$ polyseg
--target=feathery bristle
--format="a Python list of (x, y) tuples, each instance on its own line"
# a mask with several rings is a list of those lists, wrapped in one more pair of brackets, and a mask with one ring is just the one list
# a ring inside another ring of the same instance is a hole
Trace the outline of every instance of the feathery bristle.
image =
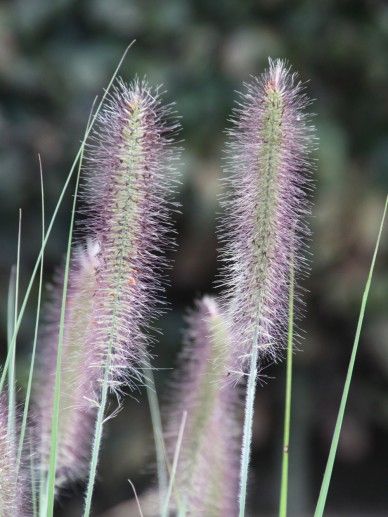
[[(238, 476), (239, 466), (239, 427), (237, 421), (238, 400), (235, 387), (225, 381), (229, 370), (230, 348), (227, 325), (215, 299), (205, 296), (201, 301), (197, 302), (195, 311), (188, 317), (188, 327), (184, 349), (182, 353), (176, 384), (168, 412), (167, 435), (169, 449), (173, 452), (183, 411), (187, 411), (187, 419), (180, 453), (175, 485), (177, 494), (189, 514), (212, 516), (233, 516), (237, 514)], [(174, 501), (179, 507), (179, 500)]]
[(7, 400), (3, 393), (0, 397), (0, 516), (13, 516), (17, 517), (21, 515), (21, 502), (22, 494), (17, 480), (15, 446), (15, 437), (9, 435), (8, 424), (8, 417)]
[(92, 337), (103, 357), (109, 364), (109, 384), (111, 389), (120, 390), (122, 383), (132, 385), (145, 380), (140, 367), (146, 356), (144, 325), (156, 317), (162, 289), (159, 272), (165, 264), (162, 250), (170, 241), (169, 215), (173, 204), (170, 200), (174, 179), (174, 162), (178, 156), (172, 138), (178, 127), (176, 122), (168, 123), (172, 113), (171, 106), (163, 106), (157, 91), (153, 92), (145, 82), (136, 81), (128, 86), (119, 81), (97, 120), (98, 129), (94, 135), (87, 154), (88, 162), (85, 189), (88, 216), (85, 225), (86, 231), (98, 241), (100, 247), (97, 280), (98, 287), (93, 302), (94, 331)]
[[(102, 376), (103, 364), (97, 365), (96, 358), (102, 354), (98, 347), (89, 337), (93, 332), (92, 306), (96, 288), (96, 275), (99, 265), (98, 253), (99, 249), (98, 244), (89, 240), (85, 249), (80, 247), (75, 250), (70, 275), (65, 315), (61, 375), (60, 413), (59, 419), (58, 454), (56, 481), (58, 487), (69, 481), (82, 477), (87, 473), (87, 466), (90, 456), (90, 444), (96, 411), (98, 393)], [(57, 276), (55, 285), (51, 286), (51, 305), (46, 308), (46, 325), (42, 337), (41, 362), (39, 376), (35, 392), (35, 405), (37, 409), (37, 430), (39, 434), (41, 466), (46, 471), (49, 458), (55, 377), (63, 278), (62, 270)]]
[(224, 247), (222, 254), (224, 266), (226, 293), (224, 300), (229, 312), (235, 350), (235, 369), (243, 373), (246, 369), (253, 346), (258, 346), (259, 356), (275, 360), (279, 358), (279, 351), (283, 348), (287, 314), (287, 308), (290, 262), (292, 258), (296, 272), (306, 270), (306, 261), (302, 252), (308, 233), (306, 218), (310, 208), (307, 194), (310, 184), (311, 161), (310, 156), (314, 141), (314, 132), (305, 109), (309, 102), (300, 83), (281, 60), (270, 61), (269, 68), (262, 76), (248, 84), (234, 116), (234, 127), (230, 130), (227, 151), (228, 193), (225, 200), (226, 214), (221, 230)]

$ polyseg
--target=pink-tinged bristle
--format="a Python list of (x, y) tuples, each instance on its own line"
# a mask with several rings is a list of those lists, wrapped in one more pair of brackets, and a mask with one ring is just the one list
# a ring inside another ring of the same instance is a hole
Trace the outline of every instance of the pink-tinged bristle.
[(205, 297), (197, 303), (195, 309), (189, 316), (184, 347), (180, 360), (180, 365), (171, 389), (170, 400), (166, 409), (166, 436), (171, 459), (173, 455), (183, 412), (187, 411), (187, 416), (174, 487), (176, 495), (174, 503), (179, 509), (179, 504), (183, 504), (190, 515), (222, 516), (231, 517), (237, 514), (240, 430), (237, 416), (239, 412), (237, 392), (234, 386), (226, 380), (229, 372), (230, 348), (227, 325), (216, 300), (210, 297)]
[(15, 449), (15, 437), (9, 435), (8, 422), (8, 417), (7, 400), (4, 395), (0, 395), (0, 516), (19, 517), (22, 515), (21, 506), (22, 508), (22, 489), (17, 480), (16, 458)]
[(259, 357), (275, 361), (281, 357), (284, 345), (287, 322), (290, 264), (292, 260), (297, 274), (307, 270), (304, 249), (309, 232), (306, 219), (310, 209), (308, 195), (312, 167), (311, 152), (314, 146), (314, 129), (310, 124), (306, 108), (309, 102), (300, 83), (283, 61), (270, 61), (268, 70), (260, 77), (245, 85), (245, 91), (235, 112), (227, 146), (227, 192), (225, 200), (226, 213), (221, 222), (223, 273), (223, 284), (226, 288), (223, 304), (229, 314), (235, 358), (233, 368), (242, 375), (246, 370), (253, 347), (258, 345)]
[(171, 106), (164, 106), (157, 91), (150, 89), (145, 82), (136, 81), (128, 85), (119, 80), (97, 120), (97, 129), (88, 148), (86, 175), (83, 194), (86, 202), (85, 232), (92, 235), (100, 244), (99, 258), (100, 264), (97, 274), (97, 288), (93, 305), (94, 330), (91, 339), (97, 344), (101, 354), (101, 359), (109, 364), (109, 383), (111, 390), (120, 391), (123, 385), (135, 386), (146, 381), (142, 367), (147, 357), (145, 329), (158, 314), (163, 287), (160, 272), (166, 264), (163, 251), (171, 242), (170, 214), (173, 208), (171, 197), (176, 175), (174, 165), (179, 150), (173, 145), (173, 137), (178, 127), (175, 121), (171, 122), (172, 113)]
[[(90, 457), (90, 445), (96, 412), (96, 404), (102, 376), (103, 364), (97, 365), (96, 358), (101, 354), (97, 344), (88, 338), (93, 332), (92, 306), (96, 288), (96, 275), (99, 265), (99, 245), (90, 239), (85, 247), (79, 247), (74, 252), (69, 280), (65, 314), (62, 356), (58, 449), (56, 483), (58, 487), (68, 482), (83, 477), (87, 472), (87, 468)], [(46, 320), (41, 342), (39, 373), (34, 394), (35, 400), (37, 427), (37, 443), (42, 470), (47, 470), (50, 451), (51, 430), (55, 379), (62, 291), (63, 287), (63, 271), (57, 273), (55, 283), (51, 286), (51, 302), (46, 308)]]

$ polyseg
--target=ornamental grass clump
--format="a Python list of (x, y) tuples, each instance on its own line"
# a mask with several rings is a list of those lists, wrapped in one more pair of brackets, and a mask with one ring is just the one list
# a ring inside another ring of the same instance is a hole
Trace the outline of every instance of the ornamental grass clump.
[(243, 374), (248, 371), (247, 391), (240, 482), (240, 516), (244, 515), (252, 430), (253, 412), (258, 360), (277, 360), (281, 357), (287, 333), (289, 290), (291, 266), (296, 273), (306, 270), (305, 257), (302, 253), (308, 233), (306, 219), (309, 209), (307, 193), (310, 183), (311, 161), (310, 155), (314, 140), (314, 132), (305, 109), (309, 103), (300, 83), (282, 60), (270, 61), (268, 71), (247, 85), (233, 119), (234, 126), (229, 133), (228, 154), (229, 190), (226, 200), (227, 221), (222, 229), (224, 242), (223, 256), (226, 290), (224, 305), (229, 317), (234, 353), (234, 370)]
[[(20, 225), (14, 298), (9, 295), (9, 332), (8, 353), (0, 378), (0, 517), (28, 515), (54, 517), (55, 497), (68, 483), (88, 476), (83, 517), (90, 517), (93, 494), (104, 424), (116, 411), (107, 404), (110, 393), (119, 407), (124, 391), (146, 384), (155, 439), (159, 492), (153, 489), (138, 497), (134, 484), (128, 479), (135, 496), (136, 510), (140, 515), (232, 517), (245, 515), (256, 383), (260, 365), (280, 359), (287, 342), (287, 374), (280, 507), (280, 517), (287, 516), (288, 466), (291, 408), (294, 296), (295, 281), (308, 269), (305, 255), (308, 227), (311, 151), (314, 146), (314, 131), (306, 112), (309, 102), (299, 81), (282, 60), (270, 61), (268, 71), (247, 84), (233, 118), (227, 149), (227, 191), (221, 230), (224, 292), (217, 298), (206, 296), (198, 301), (188, 317), (184, 346), (166, 405), (163, 426), (151, 366), (147, 328), (162, 310), (162, 270), (166, 265), (164, 250), (171, 242), (170, 214), (176, 206), (171, 199), (176, 175), (175, 164), (180, 152), (173, 143), (178, 127), (171, 105), (164, 106), (157, 90), (138, 80), (126, 85), (121, 79), (112, 87), (123, 57), (94, 113), (90, 117), (85, 134), (47, 228), (45, 222), (43, 178), (41, 173), (42, 211), (42, 245), (22, 303), (18, 305), (20, 245)], [(54, 279), (42, 331), (38, 333), (44, 253), (59, 207), (78, 163), (65, 263)], [(22, 423), (16, 433), (16, 345), (18, 332), (40, 264), (37, 312), (32, 356)], [(316, 517), (323, 516), (370, 286), (387, 207), (387, 199), (364, 295), (352, 354), (328, 462), (316, 510)], [(79, 185), (83, 204), (79, 235), (74, 246), (73, 232)], [(243, 427), (238, 383), (247, 378)], [(28, 410), (33, 376), (35, 381), (34, 409)], [(34, 378), (35, 349), (40, 357), (38, 375)], [(8, 401), (5, 393), (7, 375), (10, 387)]]
[[(64, 327), (61, 368), (61, 383), (57, 445), (58, 453), (56, 471), (56, 487), (60, 487), (68, 482), (85, 476), (90, 458), (91, 441), (103, 369), (103, 363), (97, 361), (104, 354), (89, 337), (93, 332), (94, 324), (92, 312), (92, 306), (96, 288), (96, 275), (99, 265), (99, 245), (89, 239), (86, 246), (79, 246), (73, 254), (72, 267), (69, 279)], [(46, 306), (46, 321), (41, 334), (40, 365), (35, 391), (36, 423), (37, 440), (41, 468), (44, 472), (48, 471), (52, 425), (52, 415), (61, 304), (61, 294), (63, 286), (63, 270), (57, 272), (55, 281), (50, 287), (51, 302)]]
[(183, 412), (187, 415), (174, 485), (176, 505), (186, 511), (188, 515), (225, 516), (235, 516), (237, 511), (239, 448), (238, 401), (236, 391), (232, 385), (226, 382), (229, 370), (230, 353), (229, 330), (218, 303), (214, 298), (207, 296), (198, 302), (188, 318), (184, 346), (172, 390), (166, 429), (169, 450), (172, 459)]

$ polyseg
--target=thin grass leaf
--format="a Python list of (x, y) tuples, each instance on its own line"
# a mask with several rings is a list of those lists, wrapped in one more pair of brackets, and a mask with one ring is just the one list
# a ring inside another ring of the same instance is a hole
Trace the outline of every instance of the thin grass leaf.
[(285, 399), (284, 422), (283, 448), (282, 457), (282, 464), (281, 483), (280, 494), (279, 517), (286, 517), (287, 513), (288, 489), (289, 457), (290, 431), (291, 406), (292, 388), (292, 373), (293, 351), (293, 339), (294, 317), (294, 268), (291, 260), (289, 296), (289, 312), (288, 323), (287, 346), (286, 382)]
[[(16, 425), (16, 345), (16, 335), (15, 338), (15, 346), (10, 345), (9, 351), (11, 354), (10, 367), (8, 373), (8, 431), (10, 436), (15, 437)], [(19, 277), (20, 279), (20, 261), (21, 239), (22, 212), (19, 208), (18, 230), (17, 245), (17, 256), (15, 272), (13, 295), (14, 306), (12, 307), (13, 321), (12, 329), (15, 329), (18, 309)]]
[[(63, 284), (62, 302), (60, 316), (57, 355), (56, 365), (54, 395), (51, 434), (51, 441), (48, 478), (47, 515), (49, 517), (53, 516), (56, 484), (56, 469), (58, 452), (59, 432), (59, 418), (61, 394), (62, 360), (62, 352), (65, 328), (65, 320), (67, 296), (69, 279), (70, 263), (73, 236), (73, 232), (79, 184), (83, 160), (84, 150), (84, 145), (82, 145), (74, 191), (74, 195), (68, 234), (67, 252), (66, 253)], [(85, 132), (85, 136), (90, 128), (91, 116), (89, 116)], [(95, 102), (94, 100), (92, 110)]]
[[(35, 321), (33, 344), (26, 392), (19, 441), (17, 456), (17, 475), (19, 471), (26, 431), (31, 395), (33, 374), (34, 374), (36, 352), (39, 323), (41, 304), (44, 263), (44, 252), (40, 264), (38, 291), (36, 312)], [(42, 165), (40, 154), (38, 155), (40, 178), (41, 202), (41, 245), (43, 246), (45, 235), (45, 210), (44, 189)], [(34, 490), (33, 492), (33, 498), (35, 495)]]
[(338, 413), (327, 462), (315, 511), (314, 517), (322, 517), (324, 512), (332, 475), (338, 445), (343, 421), (353, 373), (366, 308), (376, 260), (384, 225), (388, 203), (388, 196), (387, 196), (380, 225), (376, 243), (368, 275), (362, 298), (359, 316), (350, 359)]
[(184, 411), (182, 417), (181, 423), (178, 435), (175, 451), (173, 461), (171, 474), (168, 488), (166, 496), (162, 513), (162, 517), (168, 517), (169, 513), (169, 506), (172, 492), (175, 480), (176, 473), (178, 464), (180, 451), (181, 449), (184, 432), (187, 417), (187, 413), (188, 412)]
[(16, 271), (16, 267), (14, 264), (11, 268), (8, 286), (7, 303), (7, 350), (10, 354), (10, 347), (14, 330), (14, 318), (15, 296), (15, 285)]

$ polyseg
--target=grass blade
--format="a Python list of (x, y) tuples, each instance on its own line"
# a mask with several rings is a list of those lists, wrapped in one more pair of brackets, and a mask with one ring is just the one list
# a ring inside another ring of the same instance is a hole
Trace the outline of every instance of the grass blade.
[[(16, 366), (16, 341), (17, 333), (16, 331), (15, 340), (15, 345), (14, 347), (10, 341), (8, 352), (10, 355), (10, 365), (8, 373), (8, 432), (10, 437), (15, 437), (16, 415), (16, 376), (15, 372)], [(13, 307), (9, 307), (13, 316), (9, 315), (10, 320), (13, 319), (12, 330), (14, 335), (16, 324), (16, 319), (18, 311), (18, 296), (19, 288), (20, 266), (21, 233), (22, 212), (19, 208), (18, 232), (17, 245), (17, 258), (14, 279), (14, 283), (12, 296), (13, 300)]]
[[(35, 365), (36, 350), (37, 342), (42, 292), (44, 260), (44, 253), (40, 262), (40, 267), (38, 291), (37, 305), (36, 312), (34, 334), (32, 352), (30, 363), (29, 373), (23, 412), (17, 456), (17, 463), (16, 470), (18, 475), (25, 436), (31, 395), (33, 374)], [(45, 213), (44, 190), (43, 176), (41, 158), (38, 154), (40, 176), (41, 198), (41, 241), (43, 245), (45, 234)]]
[[(78, 191), (84, 152), (84, 143), (81, 148), (81, 153), (77, 171), (71, 215), (68, 233), (68, 239), (65, 263), (63, 285), (62, 300), (60, 317), (56, 367), (54, 391), (53, 414), (52, 420), (50, 453), (48, 477), (47, 515), (51, 517), (53, 515), (55, 494), (55, 483), (57, 456), (60, 405), (62, 364), (62, 348), (63, 344), (66, 307), (68, 285), (73, 234), (74, 223), (78, 196)], [(95, 101), (94, 100), (85, 131), (86, 135), (89, 129)]]
[(187, 413), (185, 410), (183, 413), (176, 446), (174, 454), (172, 469), (170, 479), (166, 496), (162, 513), (162, 517), (168, 517), (169, 513), (169, 506), (171, 495), (173, 488), (175, 477), (178, 463), (180, 451), (182, 443), (184, 431), (185, 426), (187, 417)]
[(363, 322), (366, 307), (373, 274), (387, 210), (388, 200), (387, 196), (379, 229), (376, 243), (367, 279), (362, 298), (361, 306), (351, 355), (337, 418), (330, 449), (321, 487), (320, 492), (315, 511), (314, 517), (322, 517), (324, 512), (326, 502), (336, 455), (347, 401), (358, 348)]
[(289, 455), (290, 431), (291, 406), (292, 386), (292, 372), (293, 350), (294, 307), (294, 290), (295, 276), (293, 262), (291, 262), (290, 277), (289, 300), (288, 330), (287, 341), (287, 354), (286, 377), (286, 388), (285, 401), (284, 424), (283, 448), (281, 482), (279, 512), (279, 517), (286, 517), (287, 513), (288, 487)]
[(7, 349), (10, 354), (10, 346), (12, 338), (14, 331), (14, 318), (15, 296), (15, 287), (16, 267), (14, 264), (11, 268), (8, 287), (7, 304)]

